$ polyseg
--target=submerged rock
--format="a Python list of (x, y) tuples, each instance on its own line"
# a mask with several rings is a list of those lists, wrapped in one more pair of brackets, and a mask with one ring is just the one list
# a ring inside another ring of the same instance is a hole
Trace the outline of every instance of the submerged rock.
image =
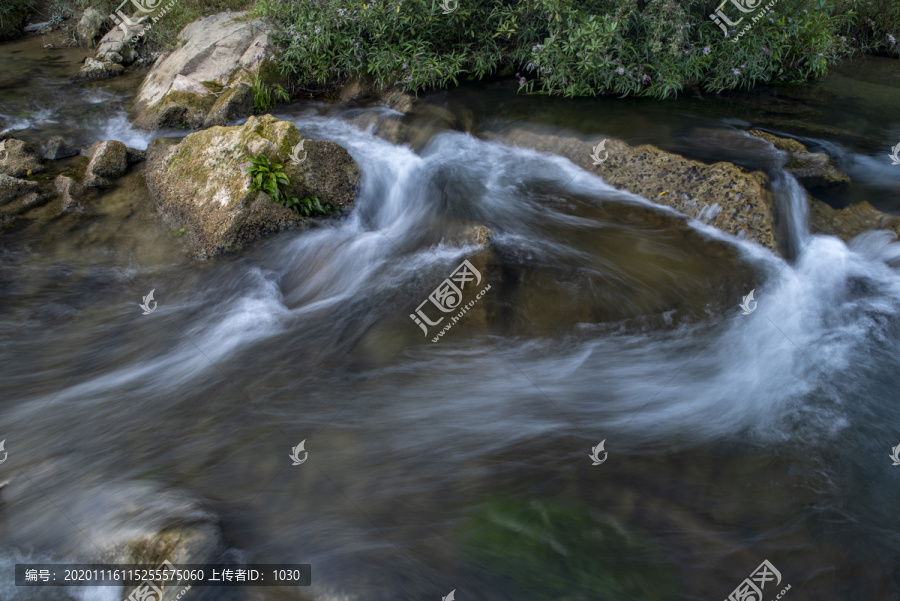
[(749, 134), (767, 141), (774, 145), (777, 149), (787, 153), (788, 157), (784, 168), (795, 177), (805, 187), (810, 189), (846, 186), (850, 183), (850, 178), (835, 167), (827, 154), (810, 152), (805, 145), (795, 139), (779, 137), (760, 130), (752, 129)]
[(315, 194), (323, 203), (341, 206), (351, 203), (358, 187), (359, 168), (344, 148), (328, 140), (304, 140), (305, 161), (296, 166), (287, 160), (302, 137), (294, 124), (268, 116), (252, 117), (242, 126), (228, 127), (217, 126), (191, 134), (175, 146), (158, 137), (148, 148), (145, 178), (152, 197), (165, 214), (179, 223), (189, 225), (198, 255), (205, 257), (240, 248), (251, 241), (296, 224), (308, 221), (296, 212), (273, 201), (266, 193), (250, 190), (249, 158), (264, 154), (273, 162), (282, 163), (291, 183), (284, 189), (288, 196), (304, 197)]
[(261, 65), (270, 62), (265, 60), (271, 40), (266, 30), (270, 28), (263, 19), (241, 20), (247, 13), (222, 13), (201, 19), (186, 26), (178, 36), (185, 41), (178, 49), (162, 56), (157, 61), (139, 89), (135, 101), (136, 116), (135, 126), (146, 129), (155, 129), (163, 126), (184, 124), (193, 128), (227, 124), (229, 120), (249, 115), (253, 106), (253, 94), (250, 86)]
[(7, 155), (0, 163), (0, 173), (15, 177), (26, 177), (30, 172), (39, 173), (45, 170), (41, 157), (31, 145), (26, 142), (13, 138), (8, 138), (0, 142), (0, 157)]
[(69, 147), (63, 137), (59, 135), (54, 135), (44, 145), (43, 157), (48, 160), (56, 160), (73, 156), (79, 154), (79, 149), (75, 148)]
[(752, 172), (730, 163), (722, 162), (709, 165), (661, 150), (651, 145), (631, 146), (620, 140), (608, 140), (600, 153), (608, 157), (597, 166), (591, 158), (592, 144), (576, 138), (550, 134), (542, 134), (518, 128), (504, 134), (488, 133), (484, 137), (565, 157), (584, 169), (597, 174), (614, 187), (637, 194), (654, 203), (667, 206), (736, 236), (753, 240), (777, 253), (773, 231), (774, 219), (774, 205), (767, 178), (762, 172)]

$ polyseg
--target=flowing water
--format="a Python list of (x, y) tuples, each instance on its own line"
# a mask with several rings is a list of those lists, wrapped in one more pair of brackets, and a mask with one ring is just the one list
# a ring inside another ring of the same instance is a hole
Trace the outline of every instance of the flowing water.
[[(309, 588), (191, 589), (191, 599), (439, 599), (454, 590), (457, 599), (724, 599), (766, 558), (783, 576), (764, 590), (768, 600), (790, 583), (785, 599), (900, 599), (899, 467), (892, 467), (889, 452), (900, 440), (896, 361), (900, 345), (900, 247), (888, 233), (865, 233), (849, 243), (809, 232), (804, 191), (784, 169), (780, 152), (748, 148), (736, 126), (751, 122), (828, 150), (855, 181), (835, 207), (864, 197), (883, 210), (897, 212), (899, 170), (886, 169), (885, 149), (900, 140), (900, 116), (890, 115), (877, 93), (897, 92), (900, 80), (876, 82), (880, 59), (866, 59), (812, 86), (818, 105), (793, 89), (668, 102), (523, 98), (505, 84), (474, 85), (424, 98), (458, 116), (461, 130), (503, 132), (514, 126), (650, 143), (700, 159), (733, 161), (769, 172), (786, 243), (785, 259), (612, 187), (567, 161), (416, 121), (417, 143), (398, 146), (375, 136), (371, 124), (392, 116), (387, 108), (294, 103), (275, 113), (296, 123), (306, 138), (329, 138), (347, 148), (362, 169), (362, 188), (352, 213), (311, 230), (282, 233), (242, 253), (194, 263), (182, 238), (157, 216), (136, 169), (96, 201), (92, 214), (0, 232), (0, 436), (9, 455), (0, 476), (11, 481), (0, 496), (0, 599), (122, 599), (121, 589), (17, 589), (10, 580), (11, 564), (29, 561), (95, 561), (108, 546), (170, 528), (214, 523), (222, 542), (210, 560), (312, 564)], [(82, 144), (112, 138), (143, 148), (153, 137), (130, 128), (126, 106), (140, 79), (70, 84), (79, 55), (70, 49), (50, 61), (22, 42), (0, 46), (2, 128), (34, 142), (59, 132)], [(470, 260), (491, 290), (435, 344), (408, 317), (463, 260)], [(465, 241), (473, 224), (493, 230), (491, 251)], [(309, 455), (301, 466), (291, 466), (290, 450), (303, 440)], [(746, 316), (737, 305), (752, 288), (759, 306)], [(153, 288), (158, 308), (143, 316), (138, 303)], [(596, 467), (587, 455), (603, 440), (608, 458)], [(771, 107), (779, 102), (803, 113), (788, 119)], [(853, 105), (855, 127), (834, 117)], [(857, 94), (847, 79), (876, 90)]]

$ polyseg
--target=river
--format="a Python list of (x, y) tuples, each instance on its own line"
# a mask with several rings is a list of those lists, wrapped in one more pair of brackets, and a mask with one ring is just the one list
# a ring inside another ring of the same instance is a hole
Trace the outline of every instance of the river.
[[(422, 119), (413, 144), (395, 145), (376, 136), (371, 124), (391, 113), (382, 106), (294, 102), (272, 113), (295, 122), (306, 138), (328, 138), (347, 148), (362, 170), (362, 187), (353, 212), (308, 231), (283, 232), (245, 251), (198, 264), (185, 241), (157, 216), (137, 168), (96, 202), (91, 214), (0, 232), (0, 439), (5, 440), (0, 515), (0, 599), (117, 600), (119, 588), (16, 588), (9, 577), (14, 562), (93, 561), (108, 545), (175, 526), (213, 523), (221, 534), (220, 560), (312, 564), (312, 587), (190, 590), (190, 599), (436, 600), (455, 590), (456, 600), (724, 599), (766, 559), (782, 577), (764, 588), (767, 601), (789, 584), (785, 599), (900, 600), (900, 526), (893, 505), (900, 492), (900, 470), (888, 456), (900, 440), (897, 358), (900, 354), (900, 247), (888, 233), (867, 233), (849, 242), (810, 233), (804, 191), (783, 168), (777, 153), (748, 152), (738, 131), (748, 124), (799, 137), (814, 150), (826, 150), (854, 184), (829, 203), (838, 208), (864, 199), (886, 212), (900, 214), (900, 171), (885, 156), (900, 139), (900, 78), (894, 60), (863, 57), (812, 84), (717, 96), (688, 91), (680, 100), (524, 98), (506, 83), (475, 83), (422, 97), (458, 117), (457, 132)], [(466, 131), (503, 133), (513, 126), (654, 145), (701, 160), (728, 160), (769, 173), (786, 241), (785, 258), (619, 191), (563, 159), (480, 139)], [(112, 138), (143, 149), (155, 135), (184, 136), (178, 129), (149, 134), (132, 129), (126, 111), (143, 73), (98, 82), (72, 83), (82, 50), (41, 51), (30, 40), (0, 45), (0, 130), (36, 143), (57, 132), (79, 145)], [(409, 316), (467, 258), (491, 290), (434, 344)], [(473, 224), (494, 232), (490, 252), (460, 241)], [(302, 440), (309, 458), (295, 467), (288, 455)], [(138, 305), (151, 289), (159, 306), (146, 316)], [(748, 315), (738, 305), (752, 289), (758, 304)], [(603, 440), (605, 461), (596, 466), (588, 455)]]

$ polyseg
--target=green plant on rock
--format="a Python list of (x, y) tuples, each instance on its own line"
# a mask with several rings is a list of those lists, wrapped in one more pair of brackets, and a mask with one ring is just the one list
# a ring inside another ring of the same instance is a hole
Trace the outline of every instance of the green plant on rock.
[(327, 216), (339, 213), (341, 208), (328, 204), (322, 204), (316, 195), (300, 199), (295, 197), (285, 200), (282, 204), (287, 207), (295, 209), (304, 216)]
[(290, 98), (288, 94), (280, 84), (269, 85), (264, 83), (258, 71), (251, 86), (254, 97), (254, 113), (259, 114), (267, 112), (273, 108), (276, 102), (287, 102)]
[(251, 180), (251, 190), (259, 190), (265, 192), (277, 202), (283, 204), (280, 186), (290, 184), (290, 181), (283, 171), (283, 164), (271, 162), (265, 155), (261, 154), (254, 158), (250, 158), (251, 166), (250, 172)]

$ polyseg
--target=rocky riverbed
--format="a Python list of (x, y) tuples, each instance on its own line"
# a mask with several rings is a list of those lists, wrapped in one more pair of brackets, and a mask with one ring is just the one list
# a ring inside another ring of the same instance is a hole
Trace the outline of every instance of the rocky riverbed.
[[(693, 598), (730, 591), (766, 556), (817, 599), (890, 598), (892, 532), (878, 530), (891, 511), (859, 478), (879, 475), (861, 457), (881, 456), (890, 429), (896, 292), (897, 177), (867, 154), (873, 133), (852, 133), (818, 115), (799, 126), (769, 105), (732, 117), (748, 99), (687, 101), (660, 118), (657, 105), (583, 101), (524, 97), (495, 82), (417, 97), (354, 82), (329, 101), (291, 102), (255, 115), (253, 85), (282, 81), (270, 68), (268, 23), (233, 13), (214, 14), (183, 29), (177, 48), (142, 57), (133, 36), (88, 9), (77, 20), (78, 48), (36, 50), (37, 37), (9, 45), (0, 106), (0, 246), (4, 254), (1, 335), (5, 371), (3, 420), (20, 428), (6, 435), (12, 473), (2, 473), (3, 546), (87, 561), (137, 562), (292, 561), (315, 564), (309, 599), (421, 598), (467, 581), (466, 598), (496, 598), (505, 592), (536, 598)], [(409, 319), (465, 257), (490, 289), (438, 343)], [(338, 212), (330, 217), (300, 214), (254, 184), (251, 158), (282, 165), (284, 198), (314, 198)], [(36, 69), (60, 90), (55, 107), (14, 104), (9, 90), (36, 97), (27, 80)], [(584, 455), (602, 439), (608, 440), (610, 463), (592, 467)], [(291, 467), (286, 452), (306, 439), (311, 463)], [(887, 554), (846, 554), (860, 535)], [(226, 593), (236, 598), (294, 598), (282, 590)], [(742, 316), (737, 303), (754, 289), (760, 312)], [(857, 454), (842, 462), (830, 455), (847, 437)], [(160, 308), (142, 315), (137, 303), (153, 289)], [(884, 412), (883, 424), (870, 425), (860, 414)], [(549, 566), (559, 575), (553, 582), (534, 576)], [(863, 533), (840, 523), (869, 520)], [(91, 118), (70, 117), (68, 103)]]

